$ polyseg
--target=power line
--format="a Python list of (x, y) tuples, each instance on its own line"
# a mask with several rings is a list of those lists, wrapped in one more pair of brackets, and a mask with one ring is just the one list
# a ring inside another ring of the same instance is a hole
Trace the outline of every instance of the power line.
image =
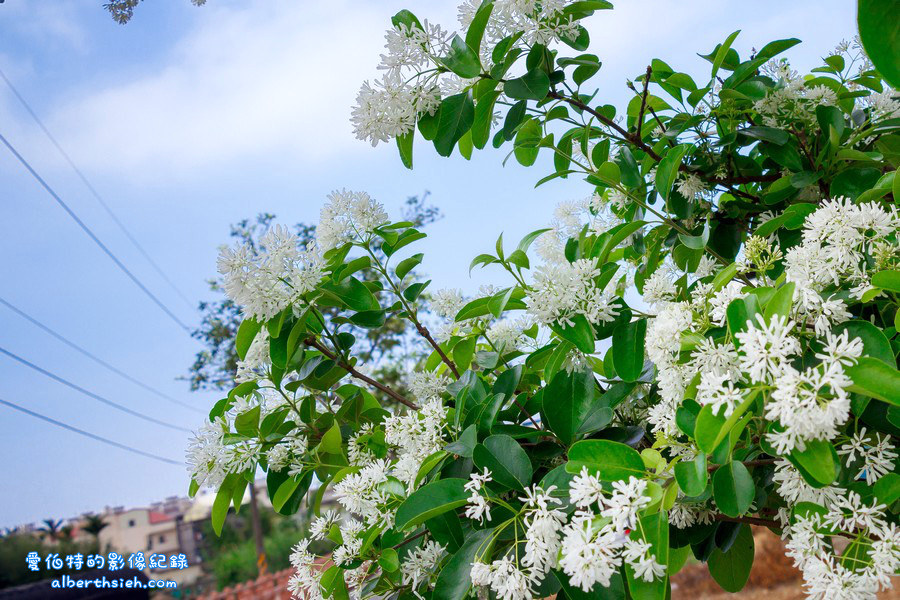
[(29, 104), (0, 68), (0, 76), (39, 127), (106, 212), (124, 234), (160, 276), (191, 309), (195, 308), (193, 304), (166, 274), (158, 264), (151, 258), (149, 254), (125, 226), (68, 154), (61, 146)]
[(11, 144), (1, 133), (0, 140), (40, 184), (112, 261), (164, 312), (185, 331), (190, 335), (190, 329), (135, 276), (100, 240), (93, 232), (69, 207), (59, 196), (33, 168), (28, 162)]
[(18, 411), (87, 437), (118, 448), (172, 465), (183, 466), (177, 461), (131, 447), (83, 430), (67, 424), (0, 398), (0, 403)]
[(80, 346), (69, 340), (46, 325), (32, 317), (0, 296), (0, 303), (45, 332), (97, 363), (116, 374), (140, 387), (164, 399), (183, 407), (199, 413), (203, 413), (203, 411), (185, 402), (178, 400), (122, 371)]
[(1, 347), (0, 348), (0, 353), (4, 354), (20, 363), (33, 369), (44, 375), (85, 395), (119, 410), (153, 423), (176, 430), (190, 433), (190, 430), (173, 424), (168, 423), (129, 408), (91, 392), (51, 372), (46, 370), (11, 352)]

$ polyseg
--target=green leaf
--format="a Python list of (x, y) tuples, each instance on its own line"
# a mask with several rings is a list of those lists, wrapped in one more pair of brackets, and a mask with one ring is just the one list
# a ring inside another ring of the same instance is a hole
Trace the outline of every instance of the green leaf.
[(473, 531), (459, 550), (448, 559), (441, 570), (431, 595), (431, 600), (464, 600), (471, 587), (471, 579), (470, 574), (473, 562), (483, 557), (489, 556), (494, 529), (490, 528)]
[(477, 340), (475, 336), (461, 340), (453, 347), (453, 359), (460, 371), (468, 369), (474, 355), (476, 342)]
[(401, 159), (402, 164), (409, 169), (413, 169), (413, 145), (415, 132), (414, 128), (407, 132), (396, 137), (396, 142)]
[(839, 459), (834, 447), (830, 442), (822, 440), (805, 441), (805, 447), (803, 451), (795, 450), (790, 454), (791, 463), (799, 463), (801, 473), (806, 479), (807, 475), (816, 481), (809, 482), (816, 487), (821, 487), (829, 485), (836, 479), (840, 468)]
[(668, 150), (658, 165), (655, 178), (655, 185), (658, 192), (664, 199), (668, 200), (670, 193), (678, 174), (684, 156), (688, 149), (692, 148), (692, 145), (686, 144), (681, 144)]
[(622, 443), (609, 440), (591, 440), (578, 441), (569, 448), (566, 471), (577, 475), (585, 467), (591, 472), (605, 481), (626, 480), (631, 476), (641, 478), (645, 473), (645, 466), (639, 453), (629, 446)]
[(786, 144), (790, 139), (790, 135), (785, 131), (771, 127), (759, 126), (752, 126), (738, 130), (738, 133), (745, 135), (752, 138), (773, 143), (779, 146)]
[(252, 318), (247, 318), (242, 321), (238, 329), (235, 339), (235, 346), (237, 354), (241, 360), (245, 359), (247, 351), (261, 328), (263, 324)]
[(476, 103), (473, 124), (471, 129), (472, 133), (472, 140), (475, 148), (481, 149), (485, 147), (490, 136), (491, 127), (493, 122), (495, 103), (500, 94), (499, 91), (494, 90), (480, 97)]
[(215, 498), (211, 512), (211, 522), (213, 529), (217, 536), (221, 536), (222, 528), (231, 503), (231, 494), (236, 478), (229, 479), (228, 476), (220, 487)]
[(395, 28), (399, 28), (401, 24), (405, 25), (408, 30), (412, 30), (414, 27), (424, 31), (420, 21), (418, 19), (411, 11), (404, 9), (394, 15), (391, 19), (392, 24)]
[(898, 18), (898, 8), (895, 1), (875, 0), (858, 0), (857, 7), (857, 19), (860, 37), (863, 47), (877, 70), (894, 88), (900, 88), (900, 18)]
[(397, 551), (391, 547), (382, 549), (377, 562), (385, 572), (394, 572), (398, 570), (399, 566), (399, 557)]
[(542, 412), (551, 431), (567, 446), (571, 444), (585, 419), (591, 411), (595, 392), (595, 382), (591, 371), (577, 371), (570, 374), (563, 369), (556, 374), (551, 382), (544, 390), (542, 398)]
[(478, 76), (481, 72), (481, 65), (478, 55), (459, 35), (455, 35), (451, 42), (449, 53), (446, 57), (440, 58), (441, 62), (453, 72), (463, 78), (470, 79)]
[(272, 505), (275, 511), (280, 511), (288, 502), (300, 486), (303, 480), (303, 476), (294, 476), (286, 479), (279, 485), (276, 492), (272, 498)]
[(450, 443), (445, 447), (445, 451), (466, 458), (471, 458), (475, 447), (477, 443), (477, 437), (476, 424), (471, 424), (460, 435), (458, 439)]
[(457, 478), (437, 480), (427, 484), (415, 491), (398, 507), (395, 519), (395, 530), (404, 531), (422, 524), (427, 520), (443, 513), (460, 507), (466, 504), (469, 494), (464, 488), (466, 480)]
[(706, 488), (708, 477), (706, 454), (700, 453), (693, 461), (683, 461), (676, 464), (674, 472), (677, 483), (686, 496), (699, 496)]
[(320, 289), (332, 296), (336, 298), (347, 307), (355, 311), (361, 311), (378, 310), (380, 306), (377, 300), (368, 287), (359, 280), (354, 277), (350, 277), (338, 283), (327, 282), (320, 285)]
[(395, 273), (398, 279), (402, 280), (410, 271), (420, 264), (424, 256), (422, 253), (418, 253), (400, 262), (395, 269)]
[[(630, 538), (634, 540), (644, 538), (651, 547), (649, 551), (660, 564), (667, 567), (669, 562), (669, 526), (666, 513), (661, 511), (653, 514), (646, 514), (639, 517), (639, 527), (630, 533)], [(624, 566), (625, 577), (632, 600), (665, 600), (669, 588), (668, 575), (668, 567), (664, 577), (648, 582), (637, 576), (632, 566), (626, 562)]]
[(679, 233), (678, 237), (682, 244), (693, 250), (703, 250), (708, 242), (710, 233), (709, 222), (707, 221), (700, 236), (690, 236)]
[(900, 474), (894, 473), (887, 473), (876, 481), (873, 487), (873, 492), (880, 503), (890, 507), (896, 500), (900, 499)]
[(581, 351), (587, 354), (593, 353), (595, 349), (594, 332), (590, 324), (583, 315), (577, 315), (569, 320), (573, 321), (571, 326), (567, 325), (555, 324), (551, 325), (552, 330), (565, 339), (571, 342)]
[(731, 334), (733, 343), (738, 347), (739, 344), (736, 338), (736, 334), (747, 329), (748, 322), (756, 322), (756, 315), (760, 313), (758, 300), (755, 295), (751, 294), (746, 297), (737, 299), (731, 302), (726, 310), (726, 314), (728, 329)]
[(476, 12), (471, 21), (467, 30), (465, 39), (466, 45), (470, 48), (477, 54), (479, 54), (484, 33), (490, 17), (493, 7), (493, 2), (484, 2)]
[(856, 365), (845, 368), (845, 373), (854, 383), (848, 390), (884, 401), (895, 406), (900, 406), (900, 372), (895, 368), (886, 364), (879, 359), (863, 356), (858, 361)]
[(384, 325), (386, 316), (384, 310), (373, 310), (369, 311), (363, 311), (355, 313), (349, 317), (350, 322), (357, 326), (369, 329), (373, 329), (378, 328)]
[(619, 325), (613, 330), (612, 343), (612, 354), (614, 367), (619, 377), (628, 382), (636, 381), (642, 373), (644, 362), (645, 337), (647, 325), (647, 320), (643, 318), (635, 321)]
[(450, 156), (455, 145), (472, 126), (474, 119), (475, 108), (471, 93), (466, 92), (447, 97), (441, 102), (437, 127), (434, 140), (435, 148), (439, 155), (446, 157)]
[(751, 475), (745, 466), (739, 462), (732, 461), (722, 466), (713, 473), (713, 494), (717, 506), (722, 513), (730, 517), (737, 517), (746, 512), (749, 508), (755, 496), (755, 487)]
[(718, 71), (724, 62), (733, 42), (739, 34), (741, 30), (737, 30), (732, 33), (718, 49), (714, 58), (712, 67), (711, 78), (715, 78)]
[(596, 177), (609, 186), (618, 186), (621, 181), (621, 170), (618, 164), (614, 162), (606, 161), (597, 167), (595, 173)]
[(715, 581), (725, 590), (732, 593), (740, 591), (747, 583), (753, 563), (755, 551), (755, 545), (751, 529), (748, 525), (742, 524), (736, 539), (729, 549), (724, 553), (716, 547), (708, 559), (709, 571)]
[(550, 79), (544, 70), (540, 68), (535, 68), (528, 71), (524, 76), (509, 80), (504, 85), (504, 91), (509, 98), (518, 99), (524, 99), (541, 100), (546, 97), (550, 86)]
[(789, 313), (793, 300), (794, 291), (796, 286), (794, 282), (789, 282), (780, 287), (773, 295), (765, 305), (764, 315), (767, 321), (771, 321), (774, 316), (787, 317)]
[(518, 442), (508, 435), (493, 435), (486, 438), (483, 443), (476, 446), (473, 452), (474, 463), (479, 469), (488, 468), (492, 473), (495, 482), (509, 488), (523, 490), (530, 485), (533, 472), (531, 463), (527, 455)]
[(258, 404), (249, 410), (242, 413), (235, 418), (234, 423), (235, 430), (238, 434), (250, 437), (255, 437), (258, 433), (260, 412), (261, 408)]
[(334, 423), (322, 437), (318, 446), (321, 451), (331, 454), (340, 454), (342, 449), (341, 447), (342, 439), (340, 428), (338, 424)]
[[(872, 275), (872, 285), (876, 287), (896, 292), (900, 292), (900, 271), (896, 270), (882, 270)], [(900, 177), (894, 177), (895, 186), (900, 181)], [(900, 196), (900, 189), (898, 189), (896, 193)]]
[(527, 252), (530, 247), (534, 241), (544, 233), (551, 230), (548, 228), (543, 228), (531, 232), (523, 237), (517, 246), (517, 250), (521, 250), (523, 252)]
[(712, 405), (704, 405), (696, 417), (694, 432), (694, 436), (698, 446), (701, 450), (709, 454), (714, 452), (718, 445), (721, 431), (726, 421), (724, 417), (718, 416), (714, 413)]
[(514, 152), (517, 161), (524, 166), (532, 166), (535, 162), (539, 153), (539, 145), (542, 139), (542, 131), (540, 123), (535, 119), (527, 119), (516, 133)]

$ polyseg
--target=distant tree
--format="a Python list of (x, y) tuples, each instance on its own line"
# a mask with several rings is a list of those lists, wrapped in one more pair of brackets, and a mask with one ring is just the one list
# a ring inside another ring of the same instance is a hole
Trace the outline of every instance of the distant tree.
[(42, 538), (57, 541), (60, 539), (62, 520), (55, 520), (51, 518), (42, 520), (43, 524), (37, 529), (42, 532)]
[[(126, 24), (132, 19), (135, 8), (144, 0), (113, 0), (102, 5), (110, 14), (115, 21), (120, 24)], [(200, 6), (205, 4), (207, 0), (190, 0), (196, 6)]]
[[(242, 318), (239, 308), (225, 295), (222, 279), (218, 277), (208, 280), (209, 289), (220, 298), (199, 303), (202, 319), (199, 327), (192, 334), (204, 345), (204, 349), (197, 353), (186, 377), (193, 391), (202, 389), (215, 390), (226, 388), (233, 384), (238, 359), (233, 341)], [(406, 343), (408, 322), (397, 317), (391, 317), (379, 328), (354, 330), (357, 339), (367, 341), (364, 353), (367, 362), (378, 364), (377, 371), (381, 378), (402, 389), (404, 368), (410, 358), (411, 351)], [(276, 217), (270, 213), (260, 213), (255, 218), (242, 220), (231, 226), (230, 237), (245, 244), (254, 252), (260, 251), (259, 241)], [(421, 228), (442, 218), (440, 209), (428, 201), (429, 195), (427, 191), (420, 195), (407, 198), (403, 210), (403, 219)], [(301, 244), (311, 241), (315, 234), (315, 226), (300, 222), (294, 227)]]
[(85, 517), (85, 524), (80, 528), (84, 531), (92, 535), (99, 541), (99, 534), (108, 525), (100, 515), (90, 514)]

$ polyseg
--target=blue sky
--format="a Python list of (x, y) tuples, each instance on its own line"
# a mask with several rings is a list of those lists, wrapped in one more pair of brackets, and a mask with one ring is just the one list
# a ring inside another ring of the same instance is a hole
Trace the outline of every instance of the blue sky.
[[(395, 213), (405, 197), (428, 190), (447, 216), (428, 230), (423, 267), (439, 286), (474, 291), (492, 272), (468, 274), (470, 258), (491, 248), (501, 230), (510, 241), (548, 222), (555, 202), (587, 195), (585, 184), (559, 181), (534, 189), (534, 182), (550, 171), (546, 159), (527, 171), (512, 161), (501, 166), (505, 151), (477, 152), (472, 161), (444, 159), (417, 143), (414, 171), (403, 169), (393, 146), (372, 147), (354, 139), (347, 117), (361, 80), (373, 77), (390, 15), (403, 7), (453, 30), (456, 10), (454, 2), (331, 0), (327, 2), (212, 0), (198, 9), (185, 0), (145, 1), (127, 27), (115, 24), (101, 8), (101, 0), (8, 0), (0, 6), (0, 66), (130, 230), (191, 300), (209, 298), (204, 281), (214, 273), (217, 246), (226, 241), (229, 224), (262, 211), (277, 213), (282, 222), (315, 221), (326, 193), (340, 187), (367, 190)], [(185, 372), (199, 347), (128, 281), (5, 150), (0, 146), (0, 254), (0, 296), (117, 367), (203, 410), (218, 398), (216, 394), (190, 392), (177, 377)], [(706, 53), (735, 29), (743, 29), (734, 46), (744, 55), (774, 39), (797, 36), (805, 42), (788, 53), (796, 68), (810, 69), (842, 39), (855, 35), (853, 3), (842, 1), (630, 0), (585, 22), (602, 63), (599, 98), (623, 108), (629, 96), (623, 84), (656, 57), (701, 79), (709, 67), (695, 53)], [(102, 510), (105, 505), (141, 505), (187, 490), (186, 471), (111, 448), (0, 406), (0, 480), (5, 500), (0, 507), (0, 526)], [(184, 321), (195, 324), (198, 313), (175, 294), (125, 238), (0, 81), (0, 133), (6, 136), (96, 233)], [(181, 461), (188, 436), (114, 411), (0, 355), (0, 397), (103, 436)], [(0, 346), (111, 400), (192, 429), (202, 415), (167, 403), (96, 365), (0, 306)]]

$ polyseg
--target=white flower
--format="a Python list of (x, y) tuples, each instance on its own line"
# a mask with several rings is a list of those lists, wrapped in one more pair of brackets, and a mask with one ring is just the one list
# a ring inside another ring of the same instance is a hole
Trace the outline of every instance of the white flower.
[(534, 274), (535, 280), (528, 296), (528, 311), (538, 323), (547, 324), (557, 323), (572, 326), (574, 316), (583, 315), (592, 325), (613, 321), (618, 312), (618, 308), (612, 304), (613, 296), (597, 287), (593, 279), (600, 274), (593, 259), (580, 259), (572, 263), (563, 262), (546, 264), (537, 268)]
[(466, 303), (459, 289), (441, 289), (433, 293), (431, 297), (431, 306), (434, 313), (438, 316), (452, 320)]
[(740, 343), (741, 355), (739, 359), (740, 366), (753, 382), (770, 383), (785, 372), (792, 357), (800, 352), (799, 341), (791, 335), (795, 323), (782, 316), (774, 315), (768, 324), (761, 314), (756, 314), (756, 323), (749, 320), (745, 331), (738, 332), (735, 336)]
[(309, 528), (310, 536), (313, 539), (319, 540), (324, 539), (329, 532), (332, 526), (339, 522), (339, 516), (337, 512), (333, 510), (328, 510), (325, 514), (312, 521)]
[(681, 195), (690, 200), (703, 195), (708, 191), (702, 181), (697, 175), (692, 173), (688, 174), (682, 174), (675, 184), (676, 189)]
[[(218, 272), (223, 275), (225, 293), (242, 309), (245, 316), (264, 321), (273, 317), (315, 288), (324, 275), (324, 263), (319, 248), (313, 243), (302, 249), (298, 247), (298, 238), (285, 227), (277, 226), (267, 231), (259, 241), (260, 251), (256, 252), (247, 244), (220, 250), (218, 261)], [(252, 369), (258, 366), (257, 362), (251, 362), (248, 366)]]
[(452, 382), (446, 375), (428, 371), (414, 372), (410, 377), (408, 385), (413, 396), (422, 401), (438, 398), (445, 392), (446, 386)]
[(331, 193), (328, 197), (328, 202), (321, 208), (319, 225), (316, 230), (316, 239), (323, 252), (340, 246), (347, 242), (365, 239), (370, 236), (375, 228), (388, 222), (389, 218), (382, 205), (374, 200), (365, 192), (339, 190)]
[(612, 519), (611, 525), (617, 532), (634, 529), (637, 523), (637, 512), (651, 502), (650, 498), (644, 495), (647, 485), (646, 481), (631, 476), (628, 481), (616, 481), (612, 483), (613, 491), (610, 497), (603, 500), (603, 507), (599, 515)]
[(504, 319), (506, 320), (498, 321), (491, 325), (486, 333), (487, 338), (499, 352), (504, 354), (514, 352), (524, 345), (526, 339), (522, 332), (529, 327), (520, 320)]
[(848, 466), (855, 460), (857, 453), (864, 464), (855, 477), (864, 479), (870, 486), (884, 475), (893, 471), (895, 459), (898, 455), (890, 441), (890, 437), (876, 433), (870, 437), (866, 435), (866, 431), (864, 427), (837, 450), (839, 455), (847, 456)]
[(729, 304), (733, 301), (737, 299), (746, 297), (747, 294), (742, 291), (743, 285), (736, 281), (731, 281), (725, 286), (713, 295), (709, 302), (710, 306), (710, 317), (713, 323), (720, 326), (725, 324), (726, 316), (726, 311)]
[(657, 305), (673, 300), (677, 293), (677, 289), (674, 283), (669, 276), (667, 269), (660, 267), (649, 276), (644, 283), (643, 290), (643, 300), (652, 306)]
[(571, 584), (588, 593), (597, 584), (608, 588), (612, 576), (617, 572), (622, 562), (619, 552), (625, 537), (608, 529), (596, 531), (592, 528), (593, 513), (577, 513), (564, 529), (559, 562), (560, 567), (569, 578)]
[(583, 467), (581, 472), (574, 476), (569, 486), (569, 492), (570, 500), (575, 506), (584, 508), (601, 501), (603, 497), (603, 488), (599, 479), (589, 473), (586, 467)]
[(419, 598), (424, 598), (417, 591), (422, 582), (430, 582), (436, 574), (436, 567), (445, 550), (443, 546), (434, 541), (429, 541), (408, 554), (401, 565), (402, 585), (411, 585), (414, 594)]
[(380, 142), (385, 142), (414, 130), (418, 113), (433, 114), (440, 102), (440, 91), (432, 85), (422, 85), (407, 83), (397, 73), (389, 73), (382, 79), (375, 82), (374, 86), (367, 81), (361, 87), (351, 114), (351, 119), (356, 137), (361, 140), (370, 141), (374, 147)]
[(556, 507), (562, 504), (561, 500), (552, 496), (555, 486), (551, 486), (545, 490), (535, 485), (526, 490), (526, 497), (520, 499), (524, 504), (525, 513), (524, 524), (526, 528), (525, 537), (526, 543), (522, 563), (531, 568), (531, 578), (542, 575), (552, 568), (557, 566), (557, 556), (560, 545), (560, 533), (562, 525), (566, 522), (566, 514)]
[(470, 493), (465, 513), (466, 517), (483, 523), (485, 519), (491, 521), (490, 506), (486, 499), (481, 493), (485, 483), (492, 481), (491, 471), (485, 467), (482, 473), (471, 473), (469, 482), (464, 485), (464, 489)]

